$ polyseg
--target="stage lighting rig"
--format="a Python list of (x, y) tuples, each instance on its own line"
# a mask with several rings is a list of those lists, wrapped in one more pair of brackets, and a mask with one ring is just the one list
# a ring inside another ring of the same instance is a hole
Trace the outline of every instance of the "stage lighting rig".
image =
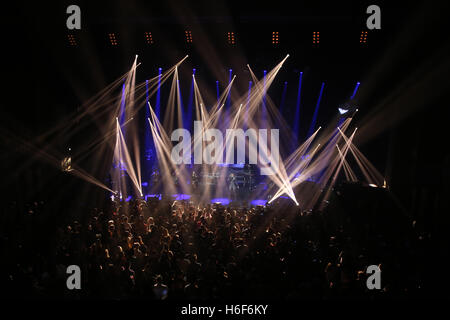
[(342, 118), (343, 117), (347, 117), (351, 118), (358, 110), (358, 106), (350, 102), (346, 102), (338, 106), (338, 111)]
[(68, 150), (68, 154), (62, 159), (60, 164), (61, 166), (61, 170), (64, 172), (69, 172), (73, 170), (72, 165), (72, 161), (70, 153), (71, 153), (71, 149), (69, 146)]
[(69, 172), (73, 170), (72, 168), (71, 161), (71, 157), (65, 157), (61, 162), (61, 170), (64, 172)]

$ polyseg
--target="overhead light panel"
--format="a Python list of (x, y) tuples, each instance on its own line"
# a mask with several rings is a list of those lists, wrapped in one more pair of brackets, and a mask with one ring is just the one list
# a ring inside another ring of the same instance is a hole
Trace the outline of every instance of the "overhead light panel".
[(77, 43), (74, 35), (73, 34), (69, 34), (67, 35), (68, 37), (69, 45), (73, 47), (77, 46)]
[(193, 41), (192, 35), (192, 31), (188, 30), (185, 31), (186, 41), (188, 43), (192, 43)]
[(227, 35), (228, 44), (233, 45), (235, 44), (235, 36), (234, 32), (228, 32)]
[(316, 45), (320, 43), (320, 32), (318, 31), (314, 31), (313, 34), (313, 44)]
[(115, 33), (110, 33), (108, 34), (110, 42), (112, 46), (116, 46), (118, 45), (118, 41)]
[(145, 32), (144, 36), (145, 36), (146, 43), (148, 44), (152, 44), (154, 43), (153, 39), (152, 34), (151, 32)]
[(279, 33), (278, 31), (274, 31), (273, 33), (272, 31), (272, 44), (279, 44), (280, 40), (279, 37)]

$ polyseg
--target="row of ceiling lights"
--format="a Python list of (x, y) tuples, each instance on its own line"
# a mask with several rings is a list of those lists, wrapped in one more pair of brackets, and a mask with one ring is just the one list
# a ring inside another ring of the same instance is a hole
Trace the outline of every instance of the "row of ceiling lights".
[[(113, 32), (108, 34), (109, 39), (111, 46), (118, 46), (118, 40), (116, 35), (117, 34)], [(236, 44), (235, 32), (227, 32), (227, 40), (228, 44), (232, 45)], [(320, 42), (320, 31), (314, 31), (312, 35), (312, 41), (313, 45), (318, 45)], [(272, 34), (272, 44), (276, 45), (280, 44), (280, 36), (278, 31), (274, 31)], [(153, 37), (151, 32), (147, 31), (144, 34), (145, 42), (150, 45), (154, 43)], [(192, 31), (186, 29), (185, 34), (185, 39), (187, 44), (192, 44), (193, 40)], [(362, 31), (360, 37), (360, 44), (367, 44), (367, 40), (368, 32), (366, 31)], [(68, 34), (68, 40), (70, 46), (77, 46), (77, 43), (74, 34)]]

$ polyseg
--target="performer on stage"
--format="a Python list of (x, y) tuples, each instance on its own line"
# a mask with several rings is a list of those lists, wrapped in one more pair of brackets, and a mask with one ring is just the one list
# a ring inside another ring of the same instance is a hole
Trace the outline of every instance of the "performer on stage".
[(229, 176), (229, 188), (231, 195), (231, 199), (233, 199), (233, 200), (237, 198), (237, 191), (238, 187), (236, 179), (236, 177), (232, 172)]
[(251, 192), (253, 188), (253, 184), (254, 182), (252, 170), (250, 164), (246, 163), (244, 166), (245, 187), (245, 189), (247, 192)]
[(197, 190), (198, 184), (198, 178), (197, 174), (194, 169), (194, 171), (192, 171), (191, 180), (192, 189), (195, 191)]
[(151, 176), (151, 180), (153, 185), (157, 185), (159, 182), (159, 171), (155, 169), (154, 169)]
[(175, 186), (178, 186), (179, 182), (179, 178), (177, 172), (174, 170), (171, 175), (172, 175), (173, 183), (174, 181)]
[(249, 192), (253, 191), (254, 184), (254, 180), (253, 175), (251, 172), (248, 176), (248, 190)]

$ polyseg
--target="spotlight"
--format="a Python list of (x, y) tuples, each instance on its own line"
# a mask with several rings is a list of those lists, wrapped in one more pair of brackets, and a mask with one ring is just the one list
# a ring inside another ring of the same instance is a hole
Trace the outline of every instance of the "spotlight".
[(65, 157), (61, 162), (61, 170), (64, 172), (69, 172), (73, 170), (72, 168), (71, 161), (72, 160), (70, 156), (69, 157)]
[(358, 111), (358, 106), (352, 105), (351, 103), (347, 102), (338, 107), (338, 110), (341, 115), (347, 114), (350, 118), (351, 117)]

